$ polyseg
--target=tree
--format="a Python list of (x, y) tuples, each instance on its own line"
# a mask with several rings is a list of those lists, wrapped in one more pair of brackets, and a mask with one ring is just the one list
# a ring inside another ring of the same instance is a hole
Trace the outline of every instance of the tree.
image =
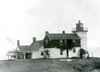
[(87, 52), (85, 51), (82, 47), (79, 51), (80, 58), (82, 59), (84, 54)]
[(61, 42), (60, 40), (60, 44), (59, 48), (63, 49), (61, 50), (66, 50), (67, 59), (69, 56), (69, 50), (72, 50), (74, 46), (73, 41), (74, 40), (62, 40)]
[(69, 50), (72, 50), (74, 46), (73, 41), (71, 40), (67, 40), (67, 44), (64, 44), (64, 48), (66, 51), (67, 59), (69, 56)]

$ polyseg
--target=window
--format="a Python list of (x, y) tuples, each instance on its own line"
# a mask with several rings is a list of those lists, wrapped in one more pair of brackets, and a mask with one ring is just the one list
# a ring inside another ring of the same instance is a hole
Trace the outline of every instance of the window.
[(48, 40), (45, 40), (46, 43), (48, 43)]
[(76, 51), (75, 47), (74, 49), (73, 47), (73, 53), (77, 52)]
[(60, 40), (60, 44), (61, 43), (64, 41)]
[(43, 50), (41, 53), (41, 56), (44, 55)]
[(60, 46), (64, 45), (63, 44), (63, 41), (61, 39), (60, 41)]
[(48, 48), (48, 41), (47, 38), (44, 42), (44, 48)]
[(63, 51), (64, 50), (60, 49), (60, 55), (63, 55)]
[(67, 40), (64, 41), (64, 46), (67, 46)]
[(67, 42), (67, 40), (64, 41)]
[(74, 39), (73, 41), (73, 45), (76, 45), (76, 41)]

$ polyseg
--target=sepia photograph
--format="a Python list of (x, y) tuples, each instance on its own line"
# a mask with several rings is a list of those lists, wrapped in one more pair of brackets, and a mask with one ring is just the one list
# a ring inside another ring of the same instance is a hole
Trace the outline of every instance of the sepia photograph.
[(100, 0), (0, 0), (0, 72), (100, 72), (100, 21)]

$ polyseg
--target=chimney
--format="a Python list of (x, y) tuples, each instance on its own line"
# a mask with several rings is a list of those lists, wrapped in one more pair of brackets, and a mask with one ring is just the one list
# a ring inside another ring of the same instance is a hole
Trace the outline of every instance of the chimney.
[(63, 34), (65, 34), (65, 31), (62, 31)]
[(33, 37), (33, 43), (37, 42), (36, 41), (36, 37)]
[(21, 46), (20, 45), (20, 41), (18, 39), (17, 41), (17, 47)]
[(48, 30), (47, 32), (46, 30), (45, 35), (49, 34)]

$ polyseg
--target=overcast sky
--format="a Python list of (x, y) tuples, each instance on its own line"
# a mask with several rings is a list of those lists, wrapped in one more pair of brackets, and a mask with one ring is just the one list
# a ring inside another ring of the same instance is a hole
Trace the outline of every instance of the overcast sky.
[[(45, 35), (45, 31), (48, 31), (52, 33), (58, 33), (63, 31), (61, 30), (64, 30), (69, 33), (70, 31), (71, 33), (71, 29), (75, 27), (78, 20), (82, 20), (80, 21), (85, 24), (83, 25), (86, 27), (88, 27), (88, 47), (92, 52), (92, 50), (100, 51), (100, 49), (98, 50), (98, 49), (100, 46), (100, 25), (100, 20), (99, 22), (100, 14), (100, 6), (99, 8), (100, 3), (99, 0), (0, 0), (0, 59), (3, 59), (6, 54), (8, 50), (11, 50), (15, 48), (16, 46), (16, 41), (18, 38), (21, 42), (21, 44), (30, 44), (32, 41), (32, 37), (36, 36), (38, 40), (43, 39), (44, 35)], [(95, 55), (96, 55), (100, 56), (97, 52)]]

